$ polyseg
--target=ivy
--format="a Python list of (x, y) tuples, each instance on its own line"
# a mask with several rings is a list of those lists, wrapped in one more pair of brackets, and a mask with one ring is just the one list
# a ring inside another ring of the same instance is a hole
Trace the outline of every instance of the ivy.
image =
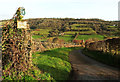
[[(15, 80), (19, 79), (23, 79), (25, 71), (27, 75), (27, 71), (30, 67), (31, 65), (32, 67), (32, 63), (29, 55), (27, 55), (32, 53), (30, 51), (29, 53), (28, 46), (30, 47), (33, 45), (29, 45), (29, 39), (31, 42), (31, 38), (27, 39), (26, 40), (27, 36), (25, 35), (31, 34), (26, 31), (30, 29), (17, 29), (14, 25), (14, 23), (10, 23), (9, 25), (3, 25), (5, 26), (1, 28), (3, 29), (2, 32), (2, 59), (3, 63), (2, 61), (3, 70), (2, 68), (3, 72), (3, 76), (4, 80), (10, 80), (15, 79), (13, 80), (17, 79)], [(26, 41), (26, 45), (25, 43)], [(31, 78), (30, 76), (29, 78)]]

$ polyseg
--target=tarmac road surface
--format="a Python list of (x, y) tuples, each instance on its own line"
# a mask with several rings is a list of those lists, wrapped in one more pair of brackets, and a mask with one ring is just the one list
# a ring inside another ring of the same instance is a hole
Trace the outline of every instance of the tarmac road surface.
[(115, 80), (119, 81), (120, 79), (120, 70), (116, 68), (109, 66), (106, 65), (96, 61), (82, 54), (80, 48), (79, 50), (75, 50), (71, 51), (69, 56), (69, 60), (72, 65), (73, 70), (72, 75), (71, 81), (72, 80)]

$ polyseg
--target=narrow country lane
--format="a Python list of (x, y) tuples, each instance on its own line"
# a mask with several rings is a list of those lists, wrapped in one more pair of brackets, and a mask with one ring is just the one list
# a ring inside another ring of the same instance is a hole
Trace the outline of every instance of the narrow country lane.
[(73, 72), (71, 80), (120, 80), (120, 70), (116, 68), (111, 67), (96, 61), (86, 56), (81, 53), (81, 50), (74, 50), (70, 52), (69, 58), (71, 65), (72, 63)]

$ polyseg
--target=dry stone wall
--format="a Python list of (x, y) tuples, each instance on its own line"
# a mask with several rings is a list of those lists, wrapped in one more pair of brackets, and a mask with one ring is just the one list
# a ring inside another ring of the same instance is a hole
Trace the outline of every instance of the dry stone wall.
[(32, 52), (40, 51), (41, 52), (52, 49), (56, 48), (69, 47), (81, 47), (83, 45), (77, 45), (70, 43), (56, 43), (46, 42), (42, 42), (39, 40), (33, 40)]
[(113, 38), (109, 39), (101, 41), (92, 42), (86, 45), (86, 49), (87, 48), (90, 50), (95, 50), (99, 51), (108, 52), (115, 54), (120, 54), (120, 38)]

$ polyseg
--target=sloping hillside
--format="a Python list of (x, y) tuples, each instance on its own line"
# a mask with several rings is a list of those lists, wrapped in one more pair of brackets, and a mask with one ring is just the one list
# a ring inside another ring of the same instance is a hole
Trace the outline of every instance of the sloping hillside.
[(71, 34), (69, 33), (74, 34), (76, 32), (81, 34), (81, 35), (85, 34), (83, 35), (90, 34), (94, 34), (109, 35), (116, 35), (116, 34), (118, 31), (118, 23), (115, 21), (106, 21), (99, 19), (81, 19), (65, 18), (39, 18), (35, 19), (27, 19), (28, 23), (30, 24), (30, 28), (33, 29), (50, 29), (54, 30), (56, 29), (60, 32), (65, 32), (67, 34)]

